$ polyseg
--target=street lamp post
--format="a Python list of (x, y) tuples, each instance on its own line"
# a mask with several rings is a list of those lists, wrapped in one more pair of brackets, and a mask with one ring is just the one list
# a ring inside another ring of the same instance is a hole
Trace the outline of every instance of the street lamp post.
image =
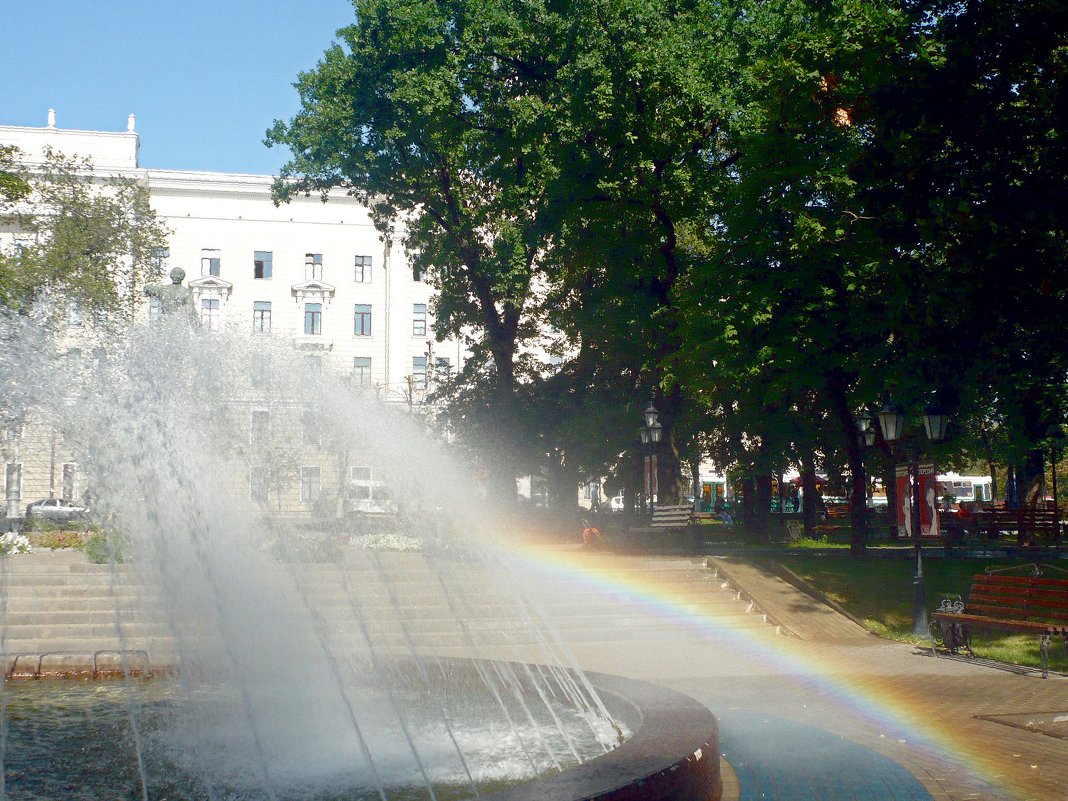
[(643, 425), (640, 429), (640, 435), (644, 453), (643, 456), (644, 496), (650, 513), (653, 506), (653, 496), (658, 492), (657, 481), (657, 463), (656, 446), (661, 440), (663, 427), (658, 421), (659, 412), (651, 402), (643, 413)]
[[(928, 636), (929, 632), (926, 610), (926, 599), (922, 563), (922, 553), (920, 523), (920, 504), (922, 500), (920, 492), (919, 440), (912, 436), (910, 459), (907, 468), (910, 487), (909, 521), (912, 531), (915, 559), (913, 603), (913, 635)], [(892, 446), (903, 439), (905, 418), (902, 407), (889, 401), (878, 414), (880, 426), (885, 441)], [(924, 427), (928, 440), (937, 442), (944, 440), (949, 417), (938, 408), (928, 407), (923, 414)]]

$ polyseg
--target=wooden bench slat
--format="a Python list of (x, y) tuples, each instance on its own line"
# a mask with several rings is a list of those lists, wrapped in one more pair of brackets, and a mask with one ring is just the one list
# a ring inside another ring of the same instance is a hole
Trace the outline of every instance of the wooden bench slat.
[(976, 582), (971, 586), (970, 594), (983, 594), (999, 596), (1039, 599), (1068, 604), (1068, 588), (1028, 585), (1014, 585), (983, 583)]
[(679, 528), (689, 525), (694, 508), (688, 504), (678, 505), (656, 506), (653, 510), (650, 526), (656, 528)]
[(1017, 576), (990, 574), (984, 574), (973, 577), (973, 586), (977, 584), (988, 584), (995, 585), (999, 584), (1016, 586), (1021, 585), (1068, 589), (1068, 579), (1060, 579), (1043, 577)]
[(1059, 623), (1068, 623), (1068, 616), (1061, 610), (1057, 613), (1052, 614), (1044, 610), (1039, 610), (1016, 607), (1009, 607), (981, 604), (969, 604), (965, 609), (965, 614), (981, 614), (1005, 618), (1009, 617), (1030, 622)]
[(1068, 634), (1068, 580), (1042, 577), (981, 574), (974, 576), (963, 613), (936, 611), (932, 618), (943, 622), (1007, 632), (1018, 632), (1042, 635)]
[(965, 611), (1003, 610), (1002, 614), (1015, 614), (1025, 618), (1039, 618), (1057, 620), (1068, 620), (1068, 616), (1063, 607), (1056, 607), (1029, 605), (1016, 605), (993, 602), (977, 602), (969, 600)]

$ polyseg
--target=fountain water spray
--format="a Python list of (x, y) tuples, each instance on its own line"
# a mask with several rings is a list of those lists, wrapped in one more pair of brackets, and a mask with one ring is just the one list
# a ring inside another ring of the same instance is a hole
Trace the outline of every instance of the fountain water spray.
[[(310, 370), (299, 352), (258, 339), (210, 335), (174, 319), (97, 340), (93, 364), (63, 356), (63, 336), (39, 329), (28, 319), (0, 319), (0, 397), (6, 424), (52, 429), (86, 478), (95, 520), (109, 537), (115, 634), (123, 652), (143, 648), (154, 665), (168, 667), (172, 677), (145, 694), (127, 666), (126, 718), (143, 800), (164, 786), (175, 798), (349, 798), (353, 786), (384, 801), (406, 785), (429, 798), (478, 796), (481, 787), (566, 768), (614, 748), (618, 727), (590, 685), (559, 661), (564, 650), (541, 625), (534, 601), (521, 595), (510, 563), (465, 471), (427, 436), (421, 421), (379, 402), (373, 394)], [(350, 466), (367, 464), (394, 495), (380, 516), (353, 513)], [(466, 673), (439, 658), (441, 652), (481, 659)], [(0, 737), (0, 761), (13, 756), (12, 746)], [(304, 511), (296, 489), (305, 467)], [(328, 477), (321, 488), (310, 480), (316, 472)], [(17, 796), (0, 782), (0, 798)], [(9, 708), (6, 684), (0, 713)]]

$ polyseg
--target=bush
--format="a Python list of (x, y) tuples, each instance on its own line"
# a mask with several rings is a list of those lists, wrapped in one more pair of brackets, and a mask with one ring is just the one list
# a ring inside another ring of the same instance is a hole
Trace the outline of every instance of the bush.
[(277, 532), (270, 543), (270, 549), (276, 558), (285, 562), (316, 563), (341, 561), (343, 554), (342, 547), (334, 537), (304, 533), (290, 532)]
[(59, 531), (81, 532), (93, 526), (87, 523), (83, 518), (78, 518), (59, 522), (44, 518), (33, 516), (26, 520), (25, 528), (27, 532), (34, 533), (43, 533)]
[(54, 527), (44, 530), (31, 530), (27, 537), (34, 548), (55, 550), (60, 549), (83, 549), (89, 534), (83, 531), (72, 531)]
[(122, 563), (124, 559), (122, 538), (116, 534), (109, 535), (101, 531), (94, 531), (85, 542), (84, 548), (89, 561), (96, 564), (117, 563)]

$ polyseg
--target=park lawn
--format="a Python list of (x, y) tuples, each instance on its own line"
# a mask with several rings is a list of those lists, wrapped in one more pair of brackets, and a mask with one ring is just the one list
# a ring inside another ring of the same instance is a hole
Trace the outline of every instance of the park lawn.
[[(862, 621), (876, 634), (901, 641), (922, 642), (911, 633), (914, 562), (909, 558), (886, 558), (850, 559), (847, 554), (807, 554), (800, 552), (782, 556), (781, 563)], [(928, 612), (937, 608), (944, 594), (967, 596), (973, 575), (992, 569), (1028, 564), (1025, 560), (939, 559), (926, 559), (923, 566)], [(1037, 637), (1025, 635), (1004, 635), (988, 632), (976, 632), (971, 641), (976, 656), (1036, 668), (1041, 664)], [(1049, 648), (1051, 670), (1068, 671), (1068, 660), (1061, 640), (1054, 637)]]

